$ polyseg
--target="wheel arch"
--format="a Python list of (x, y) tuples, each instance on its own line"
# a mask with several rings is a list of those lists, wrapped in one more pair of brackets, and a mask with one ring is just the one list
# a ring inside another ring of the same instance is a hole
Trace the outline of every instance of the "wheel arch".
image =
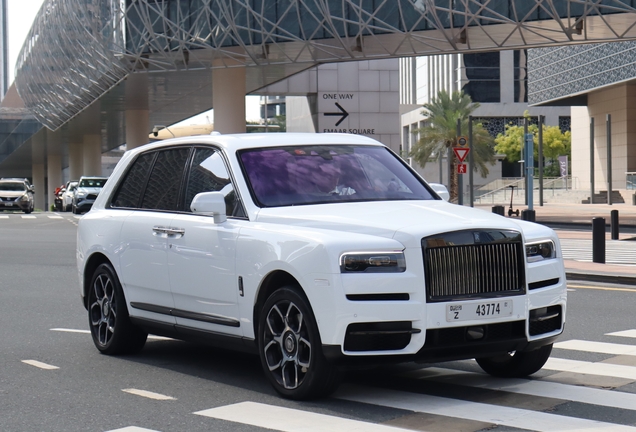
[(303, 296), (311, 308), (307, 295), (298, 280), (292, 275), (286, 271), (282, 270), (275, 270), (268, 274), (263, 280), (259, 287), (253, 309), (253, 326), (254, 334), (258, 335), (258, 326), (261, 310), (268, 297), (278, 289), (286, 286), (293, 285), (299, 288), (299, 294)]
[(83, 277), (82, 284), (82, 295), (85, 309), (88, 309), (88, 292), (88, 288), (90, 285), (92, 277), (95, 271), (99, 265), (106, 263), (110, 265), (114, 268), (112, 263), (107, 256), (100, 252), (96, 252), (89, 257), (84, 267)]

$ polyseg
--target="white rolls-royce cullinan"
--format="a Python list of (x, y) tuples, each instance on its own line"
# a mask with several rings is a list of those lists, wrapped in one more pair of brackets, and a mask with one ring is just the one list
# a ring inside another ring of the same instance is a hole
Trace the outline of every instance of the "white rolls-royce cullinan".
[(259, 354), (266, 377), (281, 396), (296, 399), (318, 398), (334, 391), (344, 368), (383, 362), (432, 362), (474, 358), (488, 374), (514, 378), (535, 373), (547, 362), (554, 341), (564, 330), (566, 307), (566, 281), (558, 238), (550, 228), (534, 223), (510, 219), (486, 211), (447, 203), (398, 156), (380, 143), (369, 138), (340, 134), (218, 134), (174, 139), (146, 145), (126, 152), (89, 212), (79, 220), (77, 258), (82, 300), (88, 311), (89, 325), (96, 348), (107, 355), (140, 351), (149, 333), (187, 340), (202, 340)]

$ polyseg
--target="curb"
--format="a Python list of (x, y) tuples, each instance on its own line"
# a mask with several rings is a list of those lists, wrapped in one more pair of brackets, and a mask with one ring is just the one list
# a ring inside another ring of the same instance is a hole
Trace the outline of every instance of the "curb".
[(566, 277), (567, 281), (578, 281), (593, 282), (608, 283), (624, 285), (636, 285), (636, 276), (625, 276), (605, 274), (597, 274), (581, 272), (571, 271), (566, 271)]

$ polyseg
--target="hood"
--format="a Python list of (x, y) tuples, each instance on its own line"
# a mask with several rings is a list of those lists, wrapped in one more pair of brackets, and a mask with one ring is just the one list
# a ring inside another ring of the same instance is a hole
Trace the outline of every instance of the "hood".
[(90, 193), (97, 194), (100, 192), (101, 192), (102, 188), (94, 187), (78, 187), (75, 191), (74, 193), (78, 193), (82, 192), (90, 194)]
[(20, 197), (28, 193), (26, 192), (28, 191), (10, 191), (0, 190), (0, 197)]
[(452, 204), (439, 200), (428, 201), (393, 201), (354, 203), (342, 203), (272, 208), (261, 209), (256, 217), (258, 221), (347, 232), (379, 236), (396, 239), (408, 247), (420, 247), (421, 237), (437, 233), (475, 228), (495, 228), (522, 231), (521, 226), (515, 221), (484, 210)]

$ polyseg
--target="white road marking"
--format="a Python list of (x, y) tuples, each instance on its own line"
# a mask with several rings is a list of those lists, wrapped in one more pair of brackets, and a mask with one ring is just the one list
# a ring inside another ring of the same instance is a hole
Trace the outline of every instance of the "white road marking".
[(544, 366), (543, 369), (592, 375), (603, 376), (636, 380), (636, 367), (597, 362), (589, 362), (556, 358), (550, 357)]
[(289, 408), (252, 402), (248, 401), (195, 412), (194, 414), (278, 431), (289, 432), (322, 432), (326, 431), (333, 432), (406, 432), (406, 429), (365, 422)]
[(335, 393), (334, 397), (341, 399), (411, 411), (445, 416), (452, 418), (459, 418), (542, 432), (550, 432), (582, 430), (607, 431), (617, 432), (622, 431), (636, 432), (636, 427), (627, 426), (548, 413), (488, 404), (392, 390), (358, 386), (344, 386)]
[(23, 363), (42, 369), (49, 370), (54, 370), (59, 369), (59, 367), (48, 364), (35, 360), (22, 360)]
[(63, 219), (63, 217), (62, 216), (54, 215), (49, 215), (48, 218), (53, 219)]
[(107, 432), (159, 432), (159, 431), (133, 426), (130, 426), (126, 427), (114, 430), (106, 431)]
[(636, 338), (636, 330), (624, 330), (626, 331), (621, 331), (609, 333), (606, 333), (606, 335), (611, 336), (627, 337), (632, 338)]
[(7, 215), (0, 215), (0, 219), (9, 219), (9, 216)]
[[(77, 329), (59, 328), (52, 328), (49, 330), (53, 331), (64, 332), (75, 333), (90, 334), (90, 330)], [(153, 340), (174, 340), (174, 339), (166, 337), (154, 335), (148, 335), (148, 339)]]
[(591, 352), (615, 355), (627, 355), (636, 356), (636, 345), (629, 345), (581, 340), (570, 340), (566, 341), (560, 342), (554, 344), (554, 348), (579, 351)]
[(520, 379), (505, 379), (492, 377), (485, 374), (432, 367), (404, 374), (405, 377), (423, 379), (463, 386), (473, 387), (519, 394), (531, 395), (540, 397), (561, 399), (571, 401), (604, 406), (620, 408), (628, 410), (636, 410), (636, 394), (619, 392), (608, 390), (536, 380)]
[(129, 388), (131, 389), (122, 389), (122, 391), (131, 394), (156, 400), (176, 400), (176, 398), (169, 396), (157, 393), (144, 390)]
[(36, 216), (32, 215), (22, 215), (21, 218), (24, 219), (36, 219)]

